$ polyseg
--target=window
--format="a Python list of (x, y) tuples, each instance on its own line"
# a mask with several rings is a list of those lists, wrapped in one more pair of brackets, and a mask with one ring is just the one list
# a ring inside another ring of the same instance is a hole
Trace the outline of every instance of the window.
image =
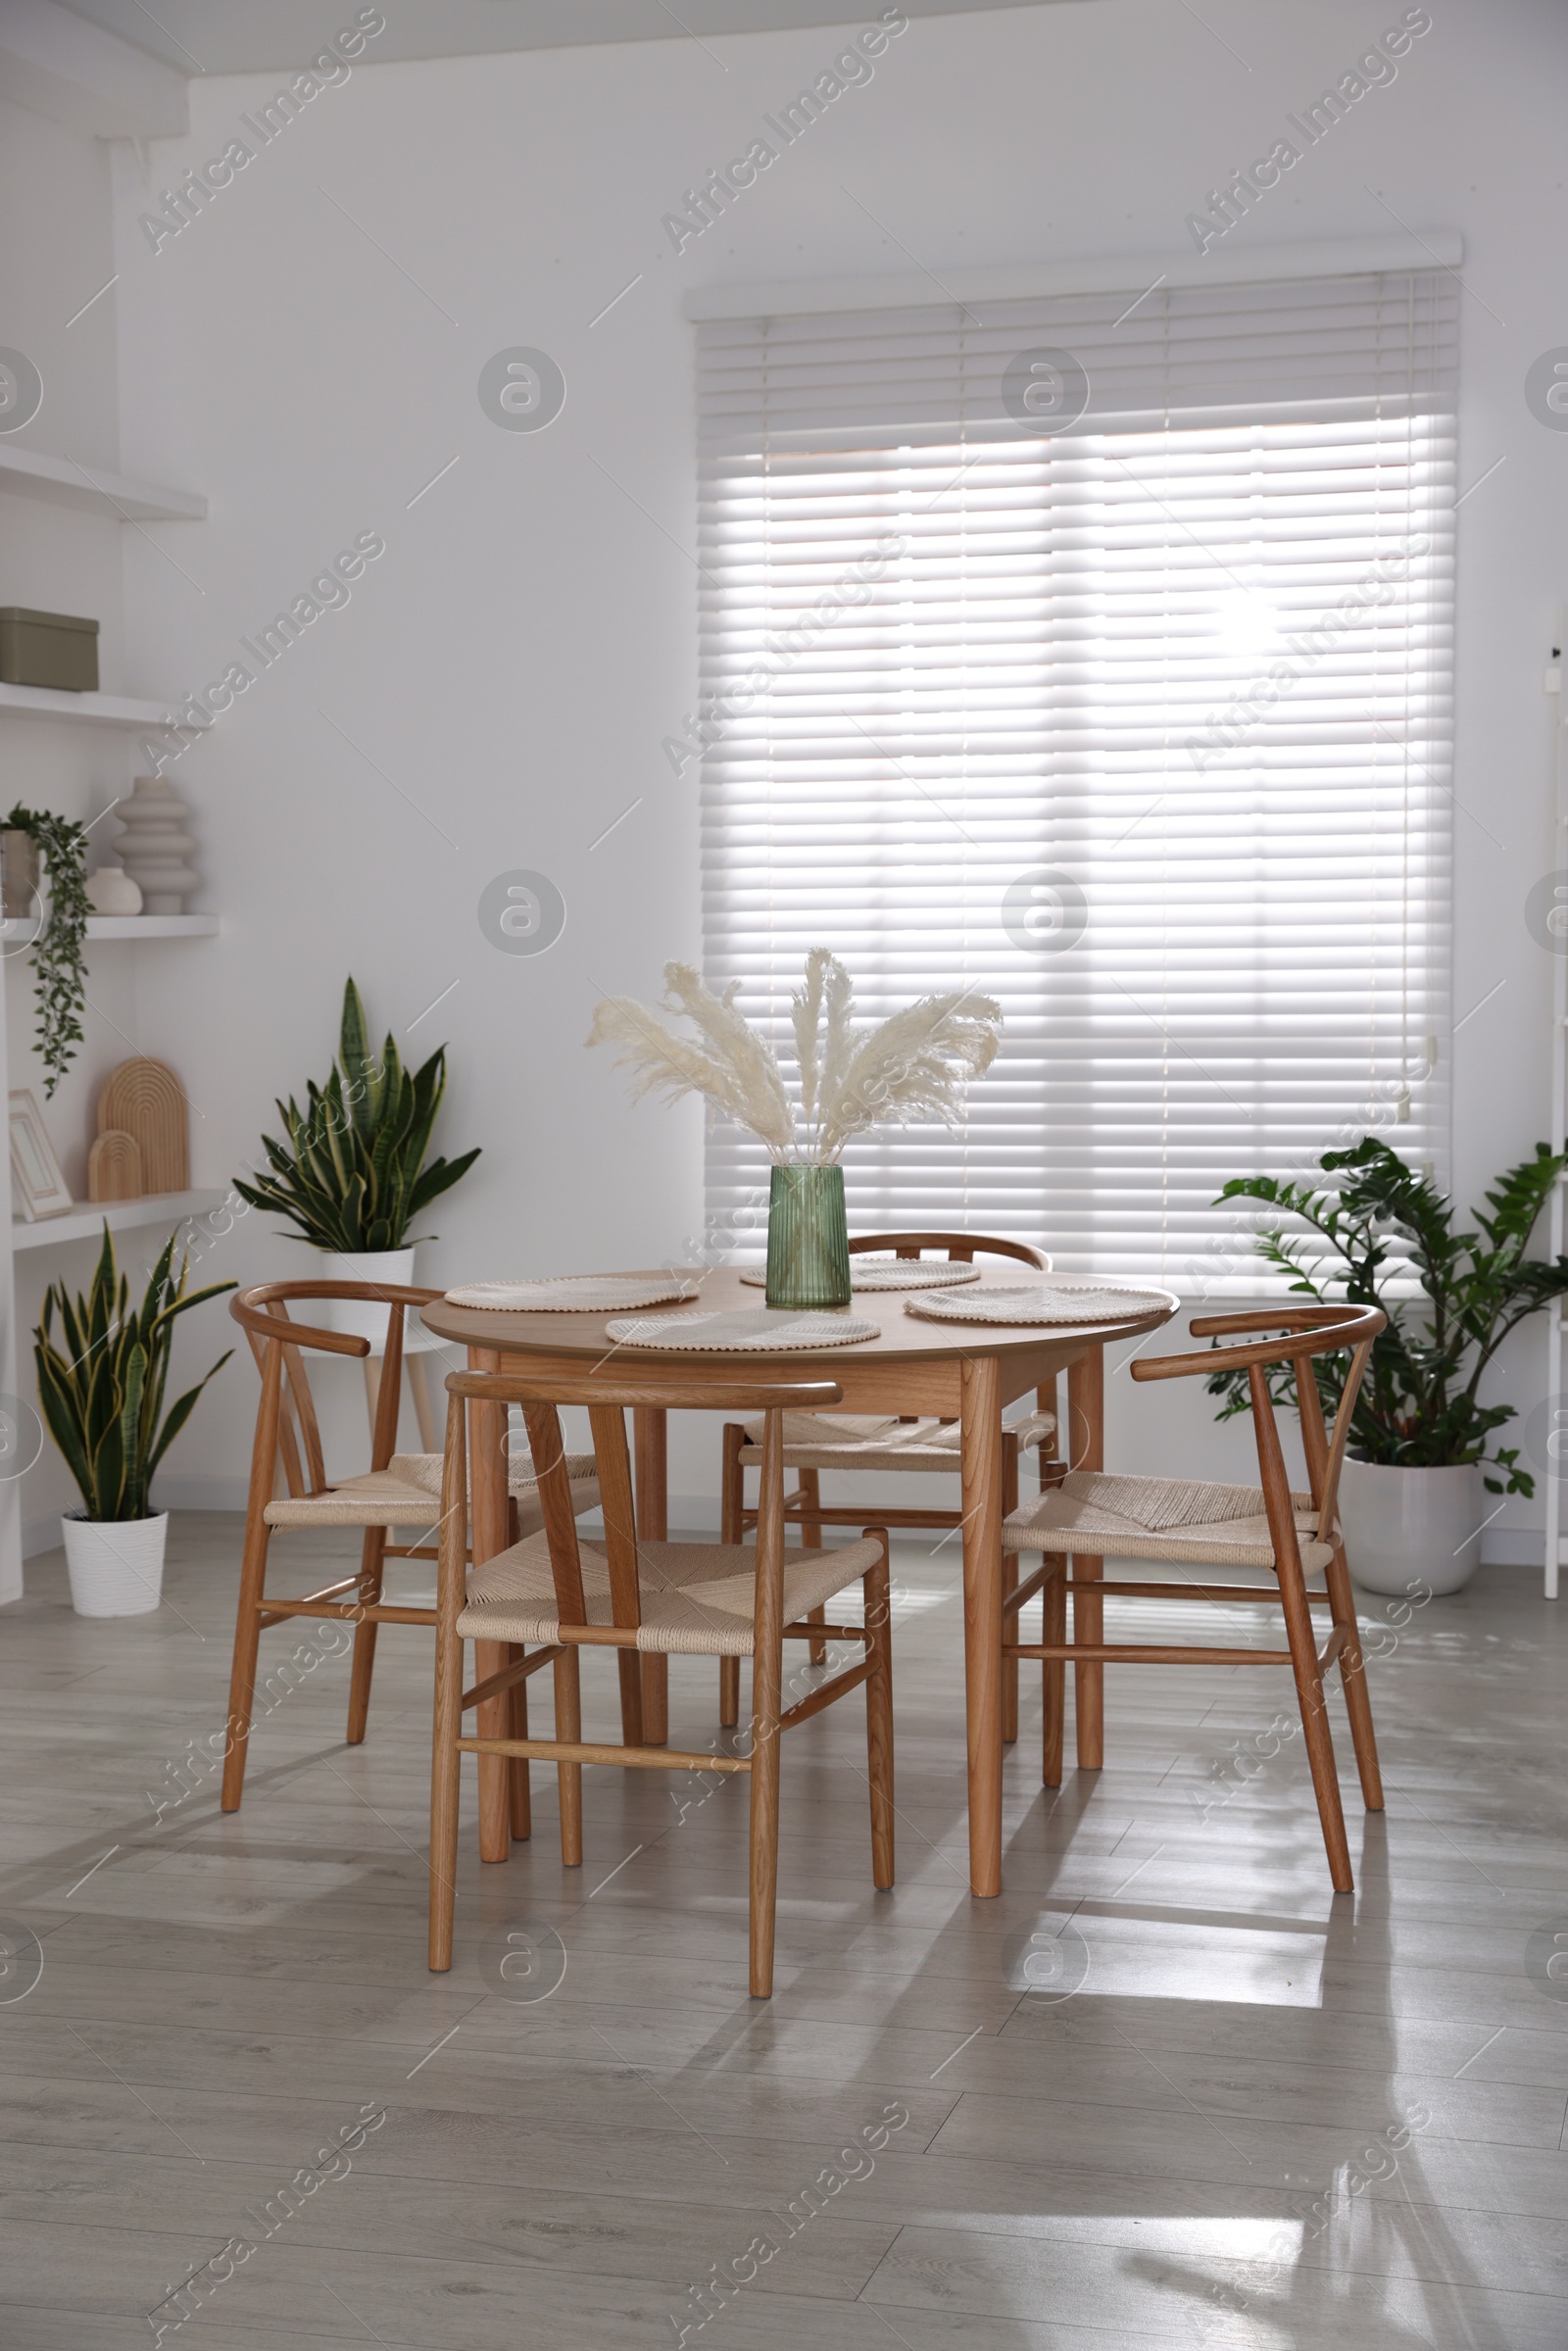
[[(846, 1156), (852, 1227), (963, 1225), (1041, 1240), (1063, 1269), (1160, 1276), (1180, 1288), (1257, 1292), (1260, 1276), (1214, 1197), (1233, 1174), (1305, 1172), (1321, 1150), (1376, 1126), (1413, 1161), (1446, 1171), (1454, 280), (1437, 269), (1159, 289), (1128, 311), (1125, 294), (710, 321), (699, 327), (706, 967), (785, 1044), (788, 994), (812, 944), (831, 946), (854, 970), (861, 1012), (877, 1017), (923, 991), (970, 986), (1004, 1004), (1004, 1046), (958, 1129), (878, 1130)], [(766, 1189), (766, 1154), (727, 1124), (710, 1136), (709, 1213), (720, 1240), (742, 1239)]]

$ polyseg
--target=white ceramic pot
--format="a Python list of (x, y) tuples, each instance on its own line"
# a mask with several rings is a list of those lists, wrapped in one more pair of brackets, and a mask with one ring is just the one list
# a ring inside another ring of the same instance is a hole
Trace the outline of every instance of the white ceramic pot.
[(104, 916), (134, 916), (141, 913), (143, 906), (142, 893), (137, 884), (119, 864), (101, 865), (87, 881), (87, 896), (93, 911)]
[(160, 1512), (141, 1519), (122, 1521), (92, 1521), (78, 1515), (64, 1515), (62, 1525), (74, 1612), (86, 1617), (125, 1617), (151, 1612), (160, 1605), (169, 1513)]
[[(396, 1250), (353, 1253), (318, 1252), (322, 1279), (409, 1287), (415, 1283), (416, 1247)], [(319, 1312), (321, 1327), (368, 1339), (376, 1353), (385, 1349), (388, 1320), (387, 1307), (368, 1301), (337, 1299), (317, 1301), (301, 1300), (295, 1309), (298, 1319), (307, 1320), (312, 1313)]]
[(1488, 1509), (1482, 1466), (1403, 1468), (1345, 1459), (1340, 1489), (1340, 1510), (1351, 1577), (1366, 1591), (1408, 1597), (1414, 1585), (1437, 1596), (1457, 1592), (1470, 1580), (1480, 1560), (1480, 1527)]

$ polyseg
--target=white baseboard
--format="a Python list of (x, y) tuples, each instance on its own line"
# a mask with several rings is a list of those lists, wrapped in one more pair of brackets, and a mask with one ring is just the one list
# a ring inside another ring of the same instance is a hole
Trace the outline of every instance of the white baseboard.
[(248, 1497), (248, 1480), (243, 1477), (167, 1476), (160, 1474), (155, 1483), (152, 1499), (159, 1509), (244, 1512)]
[[(248, 1485), (243, 1477), (160, 1477), (154, 1496), (160, 1507), (175, 1510), (244, 1512)], [(1482, 1536), (1482, 1558), (1485, 1565), (1543, 1570), (1544, 1534), (1532, 1529), (1493, 1530)], [(717, 1534), (719, 1524), (718, 1495), (673, 1494), (668, 1496), (668, 1523), (672, 1537)], [(59, 1516), (24, 1521), (22, 1548), (24, 1560), (60, 1546)], [(867, 1505), (867, 1524), (875, 1519), (874, 1505)]]
[(1482, 1564), (1515, 1567), (1528, 1567), (1544, 1571), (1545, 1552), (1544, 1531), (1526, 1529), (1506, 1531), (1496, 1530), (1486, 1532), (1482, 1538)]

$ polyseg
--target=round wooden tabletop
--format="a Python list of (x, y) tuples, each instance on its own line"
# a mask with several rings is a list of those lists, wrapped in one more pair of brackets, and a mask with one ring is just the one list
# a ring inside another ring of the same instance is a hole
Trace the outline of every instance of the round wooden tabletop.
[[(920, 1293), (857, 1292), (845, 1313), (877, 1324), (878, 1336), (857, 1343), (819, 1348), (769, 1349), (624, 1347), (621, 1358), (629, 1369), (636, 1359), (739, 1366), (762, 1357), (775, 1364), (820, 1367), (820, 1376), (832, 1377), (832, 1366), (852, 1360), (948, 1360), (1062, 1346), (1075, 1354), (1087, 1346), (1155, 1330), (1179, 1309), (1176, 1296), (1140, 1283), (1139, 1292), (1166, 1301), (1155, 1309), (1092, 1323), (1012, 1325), (934, 1322), (906, 1313), (904, 1298)], [(422, 1320), (435, 1334), (467, 1347), (506, 1352), (599, 1359), (615, 1347), (605, 1326), (618, 1314), (516, 1311), (464, 1307), (440, 1299), (418, 1309)], [(635, 1310), (639, 1317), (668, 1316), (672, 1323), (698, 1312), (757, 1310), (764, 1303), (760, 1289), (743, 1282), (736, 1267), (683, 1269), (698, 1288), (691, 1301)], [(1032, 1277), (1021, 1267), (1016, 1274), (987, 1276), (961, 1293), (970, 1297), (985, 1289), (1013, 1289)], [(649, 1269), (636, 1269), (638, 1278), (649, 1278)]]

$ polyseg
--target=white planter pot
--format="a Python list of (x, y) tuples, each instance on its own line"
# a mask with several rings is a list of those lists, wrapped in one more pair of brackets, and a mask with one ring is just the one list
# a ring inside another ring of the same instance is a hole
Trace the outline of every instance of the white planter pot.
[(169, 1513), (162, 1512), (137, 1520), (100, 1522), (70, 1515), (61, 1518), (73, 1607), (78, 1615), (101, 1618), (131, 1616), (151, 1612), (160, 1605)]
[(1412, 1585), (1437, 1596), (1457, 1592), (1469, 1581), (1479, 1562), (1481, 1526), (1487, 1507), (1482, 1466), (1403, 1468), (1345, 1459), (1340, 1489), (1340, 1509), (1350, 1572), (1355, 1583), (1370, 1592), (1410, 1597)]
[[(318, 1252), (321, 1278), (401, 1287), (414, 1285), (416, 1247), (396, 1250), (354, 1253)], [(318, 1312), (321, 1327), (368, 1339), (377, 1354), (385, 1349), (389, 1310), (382, 1304), (349, 1299), (299, 1300), (295, 1312), (302, 1321)]]

